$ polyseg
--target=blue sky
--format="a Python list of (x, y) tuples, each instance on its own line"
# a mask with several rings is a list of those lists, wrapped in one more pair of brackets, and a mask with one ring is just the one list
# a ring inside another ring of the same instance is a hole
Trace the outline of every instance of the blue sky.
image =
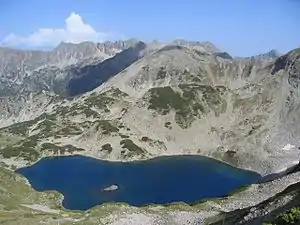
[(61, 41), (76, 42), (85, 40), (100, 41), (121, 39), (134, 37), (146, 41), (157, 39), (165, 42), (173, 39), (180, 38), (191, 40), (210, 41), (223, 50), (233, 55), (245, 56), (262, 53), (274, 48), (283, 53), (300, 46), (300, 0), (187, 0), (183, 1), (179, 0), (71, 0), (0, 0), (0, 44), (8, 46), (33, 49), (40, 48), (50, 49)]

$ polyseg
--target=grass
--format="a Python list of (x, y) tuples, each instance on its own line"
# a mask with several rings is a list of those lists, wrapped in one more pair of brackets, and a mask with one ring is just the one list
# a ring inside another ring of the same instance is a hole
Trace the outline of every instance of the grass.
[(238, 108), (242, 108), (245, 111), (255, 110), (253, 106), (257, 106), (261, 104), (260, 102), (261, 96), (260, 94), (256, 94), (256, 95), (249, 97), (245, 98), (241, 98), (237, 95), (234, 96), (234, 101), (233, 105), (234, 109)]
[(55, 154), (61, 153), (61, 147), (56, 145), (52, 143), (43, 143), (42, 146), (41, 151), (51, 151)]
[(32, 136), (24, 140), (22, 140), (17, 143), (13, 145), (7, 146), (4, 148), (0, 150), (0, 152), (4, 158), (18, 157), (28, 161), (36, 161), (40, 155), (36, 148), (38, 141), (38, 136)]
[(116, 102), (119, 98), (123, 98), (128, 96), (128, 94), (123, 92), (118, 88), (111, 88), (111, 89), (103, 93), (97, 94), (96, 92), (92, 93), (89, 97), (85, 99), (85, 106), (89, 108), (94, 107), (96, 107), (103, 110), (107, 112), (109, 112), (108, 106), (109, 106)]
[(107, 120), (99, 120), (94, 123), (96, 123), (96, 127), (97, 131), (101, 129), (102, 130), (104, 131), (101, 133), (106, 135), (109, 134), (116, 132), (115, 133), (119, 132), (119, 128), (113, 125)]
[(230, 150), (226, 151), (226, 152), (222, 154), (223, 153), (220, 153), (220, 157), (221, 157), (223, 161), (227, 162), (232, 165), (237, 165), (238, 161), (238, 157), (236, 157), (236, 151)]
[(59, 115), (64, 116), (64, 117), (69, 115), (73, 116), (78, 115), (82, 113), (86, 115), (88, 117), (92, 117), (96, 118), (100, 116), (99, 115), (98, 113), (91, 109), (93, 107), (97, 108), (105, 112), (109, 112), (110, 111), (108, 107), (114, 103), (120, 98), (127, 97), (128, 95), (117, 88), (113, 88), (103, 93), (100, 93), (94, 92), (86, 98), (84, 99), (84, 103), (79, 104), (75, 104), (70, 107), (66, 106), (62, 106), (57, 108), (56, 111)]
[(113, 98), (101, 95), (92, 95), (85, 99), (85, 105), (88, 107), (96, 107), (100, 109), (107, 109), (107, 105), (113, 104), (115, 101), (115, 99)]
[[(43, 114), (35, 120), (20, 123), (3, 129), (4, 132), (0, 139), (5, 139), (2, 142), (2, 149), (0, 149), (0, 154), (6, 158), (16, 157), (22, 159), (32, 162), (37, 160), (40, 156), (40, 151), (50, 151), (56, 154), (63, 154), (67, 152), (71, 153), (75, 151), (82, 151), (85, 149), (80, 149), (73, 146), (59, 146), (49, 143), (44, 144), (40, 147), (38, 144), (39, 140), (51, 137), (59, 138), (74, 135), (80, 135), (83, 133), (83, 129), (90, 129), (91, 125), (95, 127), (97, 131), (101, 130), (102, 134), (106, 135), (119, 132), (119, 128), (114, 125), (109, 120), (97, 120), (93, 122), (86, 121), (86, 122), (78, 124), (72, 122), (68, 120), (56, 121), (56, 116), (47, 114)], [(16, 136), (12, 136), (15, 141), (6, 140), (6, 136), (10, 131), (16, 133)], [(34, 136), (29, 136), (30, 127), (37, 124), (35, 128), (31, 131), (35, 132)], [(127, 135), (119, 134), (124, 140), (130, 137)], [(117, 90), (114, 95), (122, 95)]]
[(79, 103), (75, 104), (69, 108), (68, 109), (63, 115), (64, 117), (69, 116), (76, 116), (82, 114), (83, 114), (87, 117), (91, 117), (95, 118), (99, 117), (99, 114), (95, 111), (90, 108), (93, 106), (88, 106), (84, 104), (77, 104)]
[(53, 114), (49, 114), (43, 113), (38, 117), (33, 120), (26, 121), (14, 124), (10, 126), (5, 128), (1, 128), (0, 130), (17, 135), (23, 136), (27, 136), (29, 135), (29, 131), (32, 126), (36, 124), (40, 121), (45, 120), (38, 125), (40, 126), (44, 125), (45, 127), (45, 132), (49, 131), (49, 130), (53, 124), (53, 120), (55, 120), (56, 116)]
[(196, 118), (201, 118), (202, 115), (207, 113), (212, 110), (217, 117), (222, 113), (224, 113), (227, 107), (226, 101), (221, 98), (221, 95), (219, 90), (208, 85), (188, 84), (182, 84), (178, 86), (181, 90), (180, 92), (174, 90), (170, 86), (164, 87), (153, 88), (149, 90), (149, 96), (150, 96), (148, 109), (156, 111), (163, 115), (168, 114), (171, 110), (175, 111), (175, 121), (180, 127), (184, 129), (189, 127)]
[(51, 151), (55, 154), (65, 154), (67, 152), (73, 154), (71, 153), (77, 152), (84, 151), (84, 149), (75, 147), (76, 146), (71, 145), (59, 146), (52, 143), (43, 143), (42, 146), (41, 151)]
[[(217, 87), (213, 87), (209, 85), (187, 84), (183, 84), (178, 86), (183, 90), (183, 95), (188, 101), (193, 101), (195, 110), (199, 110), (203, 113), (205, 113), (210, 110), (214, 111), (216, 116), (219, 116), (219, 114), (225, 112), (227, 106), (226, 101), (221, 98), (221, 93), (222, 93), (221, 89)], [(197, 102), (197, 97), (201, 97), (199, 95), (201, 93), (202, 97)], [(204, 107), (205, 104), (208, 107)]]
[(149, 137), (145, 136), (144, 135), (141, 139), (141, 141), (146, 142), (147, 142), (151, 140)]
[(108, 91), (104, 93), (107, 95), (110, 95), (114, 97), (122, 98), (124, 97), (128, 97), (128, 94), (124, 92), (123, 92), (118, 88), (112, 88)]
[(75, 147), (71, 145), (62, 146), (58, 146), (52, 143), (43, 143), (40, 149), (39, 148), (38, 143), (39, 139), (44, 136), (37, 134), (37, 135), (31, 136), (21, 141), (14, 145), (8, 146), (0, 150), (0, 155), (1, 153), (4, 158), (9, 158), (14, 157), (21, 158), (27, 161), (32, 162), (36, 161), (40, 156), (40, 151), (50, 151), (54, 153), (55, 154), (64, 154), (65, 152), (72, 153), (76, 151), (84, 151), (84, 149)]
[(236, 151), (230, 150), (229, 150), (225, 152), (227, 156), (231, 157), (235, 157), (234, 156), (236, 153)]
[(184, 108), (184, 101), (180, 94), (176, 92), (170, 87), (157, 87), (159, 88), (154, 88), (150, 89), (150, 93), (151, 97), (149, 104), (150, 102), (149, 109), (156, 110), (160, 112), (164, 115), (168, 113), (169, 113), (170, 109), (172, 108), (176, 110), (180, 110)]
[(21, 142), (23, 147), (28, 148), (35, 148), (37, 146), (38, 140), (38, 136), (32, 136), (28, 138)]
[[(68, 120), (56, 121), (56, 115), (43, 114), (34, 120), (21, 123), (13, 125), (9, 127), (3, 128), (3, 135), (0, 137), (2, 145), (2, 149), (0, 150), (0, 154), (7, 158), (16, 157), (21, 158), (28, 161), (33, 161), (37, 160), (40, 156), (40, 151), (50, 151), (56, 154), (63, 154), (67, 152), (71, 153), (75, 151), (83, 151), (83, 149), (78, 149), (73, 146), (66, 147), (62, 147), (54, 145), (44, 145), (40, 148), (38, 145), (38, 141), (49, 137), (53, 137), (58, 138), (65, 137), (73, 135), (80, 135), (83, 133), (83, 129), (88, 129), (94, 125), (97, 130), (101, 130), (104, 135), (119, 132), (119, 128), (113, 125), (110, 121), (104, 120), (97, 120), (93, 122), (86, 121), (86, 122), (78, 124), (72, 122)], [(11, 136), (10, 139), (14, 139), (12, 142), (5, 137), (10, 133), (9, 131), (13, 132), (17, 136)], [(34, 136), (29, 136), (30, 129), (33, 125), (37, 126), (31, 131), (36, 133)], [(130, 138), (127, 135), (119, 134), (123, 138)], [(122, 93), (118, 93), (118, 91), (115, 91), (114, 95), (122, 95)]]
[(166, 78), (167, 73), (164, 67), (160, 67), (160, 68), (157, 75), (157, 79), (162, 79)]
[(231, 196), (242, 192), (246, 190), (251, 186), (249, 185), (245, 185), (240, 187), (236, 189), (234, 189), (231, 193), (230, 191), (229, 196)]
[(222, 198), (203, 198), (203, 199), (193, 202), (188, 205), (193, 206), (195, 206), (196, 207), (200, 205), (209, 201), (217, 203), (217, 204), (222, 202), (224, 199)]
[(82, 134), (83, 131), (78, 127), (74, 125), (70, 125), (66, 126), (59, 130), (55, 132), (55, 135), (62, 136), (74, 135), (78, 135)]
[(201, 82), (201, 79), (200, 78), (196, 76), (192, 76), (192, 82), (199, 83)]
[(53, 121), (54, 120), (56, 120), (56, 114), (52, 114), (42, 113), (44, 114), (40, 114), (42, 115), (37, 118), (40, 120), (45, 119)]
[(275, 220), (270, 223), (264, 223), (264, 225), (295, 225), (300, 224), (300, 207), (298, 206), (299, 207), (294, 207), (287, 211), (279, 215)]
[(39, 152), (36, 151), (33, 147), (15, 146), (10, 146), (0, 150), (0, 151), (3, 157), (5, 158), (18, 157), (28, 161), (35, 161), (37, 160), (39, 156)]
[(59, 107), (55, 107), (55, 111), (57, 115), (64, 117), (68, 116), (69, 115), (71, 111), (69, 106), (57, 106)]
[(5, 148), (7, 146), (13, 145), (19, 142), (25, 138), (23, 137), (9, 133), (0, 133), (0, 144), (1, 148)]
[(26, 122), (17, 123), (5, 128), (1, 128), (0, 130), (17, 135), (24, 136), (28, 135), (29, 133), (29, 128), (36, 123), (34, 122), (36, 121), (24, 121)]
[(171, 122), (165, 122), (164, 125), (165, 127), (171, 130), (172, 129)]
[(112, 144), (107, 143), (107, 144), (102, 145), (101, 150), (106, 151), (109, 153), (111, 153), (113, 149), (111, 145)]
[(119, 135), (122, 139), (126, 139), (130, 137), (130, 136), (119, 133)]
[(96, 118), (99, 117), (99, 114), (95, 111), (89, 108), (84, 108), (82, 111), (82, 112), (85, 116), (89, 118), (90, 117)]
[[(43, 220), (50, 220), (55, 215), (41, 212), (24, 207), (22, 204), (38, 204), (47, 206), (52, 209), (57, 209), (61, 207), (60, 202), (62, 195), (56, 192), (38, 192), (34, 190), (28, 185), (26, 184), (24, 179), (20, 175), (2, 167), (0, 167), (0, 209), (0, 224), (23, 224), (21, 225), (39, 224)], [(77, 214), (68, 212), (71, 217), (77, 217), (78, 213)], [(60, 218), (62, 215), (56, 215)]]
[(299, 53), (300, 55), (300, 48), (297, 48), (289, 52), (288, 57), (290, 59), (297, 58), (298, 56)]
[(38, 131), (38, 133), (39, 137), (44, 138), (50, 137), (53, 136), (57, 138), (64, 136), (73, 135), (79, 135), (83, 132), (81, 128), (76, 124), (68, 120), (65, 120), (58, 122), (47, 119), (45, 119), (37, 125), (33, 131)]
[(121, 144), (123, 149), (128, 149), (130, 153), (129, 155), (131, 156), (136, 155), (143, 156), (145, 153), (145, 151), (134, 143), (132, 140), (128, 139), (125, 139), (120, 141), (120, 146)]
[(122, 92), (118, 89), (113, 89), (104, 93), (98, 94), (95, 92), (93, 93), (85, 99), (83, 103), (78, 103), (74, 104), (70, 107), (66, 106), (61, 106), (57, 108), (56, 109), (56, 113), (61, 116), (63, 117), (72, 116), (83, 114), (87, 117), (100, 118), (100, 117), (99, 113), (91, 109), (91, 108), (95, 107), (104, 112), (110, 112), (109, 108), (107, 108), (118, 100), (115, 98), (120, 98), (126, 96), (127, 96), (127, 94), (123, 92)]
[(51, 136), (51, 134), (53, 130), (54, 128), (55, 130), (56, 124), (56, 123), (51, 120), (47, 119), (44, 119), (43, 121), (39, 123), (35, 129), (33, 131), (39, 130), (39, 135), (40, 133), (41, 137), (47, 137)]
[(150, 90), (150, 97), (148, 109), (156, 110), (157, 111), (163, 115), (164, 115), (168, 114), (171, 110), (175, 110), (176, 113), (175, 118), (177, 124), (182, 128), (186, 128), (192, 124), (194, 112), (191, 113), (190, 101), (190, 97), (186, 94), (182, 96), (179, 92), (175, 92), (171, 87), (160, 87), (158, 88), (154, 88)]

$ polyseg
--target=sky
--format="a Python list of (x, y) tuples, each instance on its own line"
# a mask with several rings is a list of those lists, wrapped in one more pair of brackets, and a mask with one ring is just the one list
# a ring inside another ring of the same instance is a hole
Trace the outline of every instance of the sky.
[(148, 42), (155, 39), (164, 42), (168, 42), (178, 38), (187, 40), (210, 41), (220, 49), (229, 53), (234, 56), (248, 56), (263, 53), (275, 48), (282, 53), (289, 51), (300, 46), (300, 0), (171, 0), (46, 0), (0, 0), (0, 45), (17, 48), (30, 49), (49, 49), (53, 48), (63, 41), (76, 43), (84, 41), (102, 42), (108, 40), (135, 38)]

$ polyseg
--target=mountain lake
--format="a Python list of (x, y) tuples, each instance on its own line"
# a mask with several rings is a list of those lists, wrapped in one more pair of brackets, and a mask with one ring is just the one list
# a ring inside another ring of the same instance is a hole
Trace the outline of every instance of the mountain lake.
[(77, 155), (73, 156), (49, 157), (43, 159), (31, 166), (22, 168), (15, 171), (26, 177), (34, 189), (38, 191), (45, 191), (54, 190), (64, 194), (63, 206), (68, 209), (75, 210), (86, 210), (103, 203), (112, 202), (123, 202), (135, 206), (140, 206), (148, 204), (163, 204), (177, 202), (181, 202), (192, 203), (206, 198), (223, 197), (229, 194), (239, 187), (257, 182), (261, 176), (257, 173), (236, 168), (229, 165), (213, 159), (201, 156), (166, 156), (142, 161), (124, 162), (115, 162), (100, 160), (83, 156)]

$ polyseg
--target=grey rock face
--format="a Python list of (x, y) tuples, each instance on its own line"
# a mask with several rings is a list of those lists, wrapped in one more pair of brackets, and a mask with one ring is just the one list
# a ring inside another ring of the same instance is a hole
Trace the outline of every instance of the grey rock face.
[(114, 76), (136, 61), (144, 55), (146, 50), (147, 46), (144, 42), (138, 42), (136, 45), (116, 54), (115, 56), (104, 61), (98, 64), (92, 65), (87, 65), (81, 68), (76, 67), (69, 70), (69, 74), (71, 74), (71, 78), (67, 85), (67, 90), (68, 96), (73, 96), (85, 93), (94, 89), (99, 86), (110, 78)]
[[(69, 93), (67, 89), (68, 84), (60, 84), (67, 83), (74, 78), (74, 80), (78, 80), (78, 74), (88, 74), (89, 66), (99, 64), (104, 60), (114, 56), (122, 51), (132, 47), (132, 49), (123, 54), (116, 56), (116, 61), (124, 57), (124, 62), (115, 62), (115, 64), (125, 64), (118, 69), (112, 73), (120, 72), (124, 66), (128, 66), (140, 57), (134, 56), (142, 43), (135, 39), (130, 39), (126, 41), (107, 42), (101, 43), (83, 42), (78, 44), (66, 43), (62, 43), (51, 51), (24, 51), (7, 48), (0, 48), (0, 96), (4, 96), (16, 93), (25, 88), (29, 88), (29, 91), (39, 91), (43, 90), (48, 91), (52, 91), (56, 93)], [(205, 42), (192, 42), (181, 40), (175, 40), (174, 43), (178, 43), (182, 46), (189, 46), (201, 51), (214, 52), (219, 51), (211, 43)], [(142, 48), (145, 48), (143, 55), (148, 54), (164, 45), (157, 42), (153, 42)], [(61, 90), (64, 85), (66, 90)], [(96, 82), (95, 87), (100, 84)], [(62, 80), (67, 80), (67, 82), (62, 82)], [(91, 88), (87, 88), (89, 91)]]
[[(45, 98), (50, 100), (54, 94), (66, 97), (75, 94), (79, 94), (93, 89), (126, 66), (139, 58), (137, 51), (142, 50), (137, 40), (131, 39), (126, 41), (122, 41), (99, 43), (85, 42), (77, 44), (67, 43), (62, 43), (51, 51), (25, 51), (0, 47), (0, 96), (2, 103), (0, 107), (1, 119), (1, 126), (5, 125), (25, 119), (29, 119), (33, 116), (20, 116), (24, 114), (33, 114), (25, 109), (36, 107), (30, 98), (31, 94), (36, 96), (41, 95), (41, 99)], [(99, 64), (120, 52), (131, 47), (131, 49), (117, 56), (113, 60), (105, 62), (98, 71)], [(78, 90), (76, 83), (83, 81), (85, 82), (77, 85), (83, 89)], [(40, 110), (35, 111), (40, 113)], [(35, 116), (39, 115), (34, 113)]]
[[(62, 43), (53, 50), (48, 52), (44, 51), (24, 51), (0, 47), (0, 95), (4, 96), (10, 92), (14, 93), (24, 86), (24, 80), (28, 81), (32, 79), (36, 79), (35, 75), (41, 72), (43, 74), (50, 67), (50, 73), (60, 73), (62, 72), (57, 70), (64, 70), (73, 65), (91, 64), (95, 62), (100, 62), (138, 43), (137, 41), (131, 40), (126, 41), (110, 42), (101, 43), (83, 42), (78, 44), (66, 43)], [(36, 74), (32, 76), (32, 73)]]
[(203, 42), (199, 41), (190, 41), (182, 39), (175, 39), (171, 44), (183, 46), (192, 48), (200, 51), (205, 52), (213, 53), (220, 52), (220, 50), (215, 46), (211, 43), (207, 41)]
[(243, 60), (241, 59), (249, 60), (249, 59), (253, 60), (257, 60), (270, 61), (274, 60), (280, 57), (281, 56), (283, 55), (276, 50), (274, 49), (268, 52), (252, 56), (248, 57), (236, 57), (236, 59), (238, 59)]
[[(74, 64), (68, 65), (61, 68), (55, 65), (39, 68), (32, 71), (31, 76), (24, 77), (24, 81), (20, 86), (20, 88), (31, 92), (36, 91), (45, 91), (57, 94), (64, 97), (70, 97), (90, 91), (102, 84), (104, 82), (124, 69), (129, 65), (143, 56), (143, 52), (146, 48), (145, 44), (139, 41), (137, 44), (104, 60), (97, 58), (89, 58), (80, 61)], [(86, 45), (90, 43), (82, 43)], [(68, 45), (64, 47), (69, 47), (69, 43)]]
[(266, 53), (257, 55), (255, 56), (249, 57), (251, 58), (263, 60), (274, 60), (281, 56), (283, 54), (280, 54), (276, 49), (275, 51), (274, 49)]

